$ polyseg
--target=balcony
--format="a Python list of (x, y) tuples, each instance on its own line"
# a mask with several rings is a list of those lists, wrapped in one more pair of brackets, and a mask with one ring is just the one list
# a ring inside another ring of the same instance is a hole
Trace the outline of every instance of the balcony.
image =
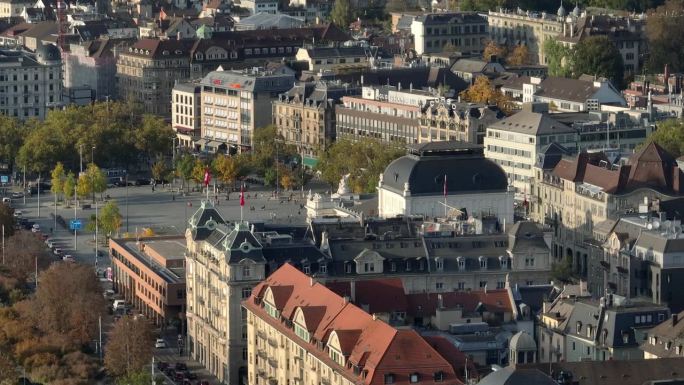
[(268, 338), (268, 344), (272, 346), (273, 347), (278, 347), (278, 341), (274, 338)]
[(272, 358), (268, 358), (267, 360), (269, 364), (272, 368), (277, 369), (278, 367), (278, 361), (276, 359)]

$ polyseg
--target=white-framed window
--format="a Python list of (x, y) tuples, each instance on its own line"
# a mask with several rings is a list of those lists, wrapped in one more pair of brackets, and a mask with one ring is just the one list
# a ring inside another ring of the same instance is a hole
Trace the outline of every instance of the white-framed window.
[(251, 295), (252, 291), (252, 288), (244, 287), (246, 288), (242, 288), (241, 295), (242, 299), (246, 299), (247, 298)]
[(243, 266), (242, 271), (242, 276), (246, 278), (251, 276), (251, 267), (247, 265), (248, 266)]

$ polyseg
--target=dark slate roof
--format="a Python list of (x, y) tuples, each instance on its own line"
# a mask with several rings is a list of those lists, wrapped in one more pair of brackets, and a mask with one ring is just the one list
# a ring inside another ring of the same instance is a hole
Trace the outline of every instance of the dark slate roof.
[(207, 239), (213, 231), (206, 227), (207, 222), (211, 219), (218, 225), (221, 224), (226, 224), (226, 222), (216, 208), (210, 204), (206, 204), (203, 202), (199, 209), (189, 218), (189, 226), (193, 235), (193, 239), (198, 240), (202, 240)]
[(407, 182), (412, 195), (443, 195), (445, 174), (447, 178), (447, 189), (449, 194), (456, 194), (464, 192), (491, 191), (505, 191), (508, 186), (507, 176), (500, 166), (481, 155), (481, 152), (473, 149), (468, 149), (454, 155), (447, 155), (425, 156), (407, 155), (397, 159), (388, 165), (383, 174), (383, 186), (397, 192), (404, 192), (404, 186)]
[(554, 119), (551, 114), (532, 112), (523, 110), (509, 117), (494, 123), (489, 128), (531, 135), (544, 135), (553, 134), (576, 133), (573, 128)]
[(539, 153), (536, 166), (544, 170), (552, 170), (565, 155), (570, 155), (571, 153), (568, 149), (554, 141), (547, 145), (543, 147)]
[(557, 383), (550, 377), (538, 369), (522, 369), (510, 366), (496, 371), (488, 375), (481, 380), (477, 385), (557, 385)]
[(555, 378), (561, 371), (571, 375), (571, 383), (611, 385), (641, 385), (660, 380), (669, 380), (682, 377), (682, 369), (684, 362), (684, 358), (664, 358), (649, 360), (619, 360), (597, 361), (567, 362), (544, 363), (517, 365), (523, 368), (534, 368), (547, 373), (551, 370)]
[(643, 231), (638, 237), (635, 245), (649, 249), (653, 249), (653, 251), (660, 253), (679, 253), (684, 251), (684, 238), (673, 238), (670, 236), (664, 236), (659, 233), (648, 231)]
[(549, 250), (544, 240), (544, 235), (540, 227), (536, 223), (528, 221), (520, 221), (511, 226), (508, 232), (510, 236), (509, 249), (514, 253), (522, 253), (530, 251), (537, 251), (540, 249)]
[(431, 25), (437, 25), (461, 23), (487, 23), (487, 19), (475, 12), (452, 12), (450, 13), (432, 13), (423, 15), (416, 17), (416, 21), (423, 22), (426, 26)]

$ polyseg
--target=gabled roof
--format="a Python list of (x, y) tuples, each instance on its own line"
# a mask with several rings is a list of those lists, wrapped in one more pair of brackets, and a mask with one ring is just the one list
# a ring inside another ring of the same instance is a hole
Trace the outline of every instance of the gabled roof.
[[(408, 305), (402, 281), (397, 278), (388, 278), (386, 279), (362, 280), (351, 282), (329, 282), (325, 285), (339, 295), (345, 297), (350, 297), (353, 303), (365, 309), (371, 314), (378, 313), (388, 313), (393, 311), (406, 312)], [(351, 286), (355, 286), (354, 291), (355, 297), (351, 298), (352, 291)]]
[[(649, 338), (642, 343), (640, 349), (652, 354), (660, 358), (673, 357), (677, 357), (681, 358), (681, 352), (684, 351), (684, 311), (678, 314), (672, 315), (672, 319), (667, 319), (663, 322), (648, 331), (648, 337), (657, 337), (656, 341)], [(678, 349), (680, 353), (677, 354)]]
[(507, 290), (503, 289), (498, 290), (478, 291), (474, 291), (466, 292), (462, 291), (439, 293), (435, 293), (407, 294), (408, 304), (408, 314), (416, 316), (427, 316), (434, 315), (438, 307), (438, 295), (442, 297), (443, 306), (448, 309), (457, 307), (458, 306), (462, 307), (464, 313), (475, 313), (479, 306), (484, 305), (486, 311), (494, 313), (501, 312), (508, 313), (512, 313), (512, 305)]

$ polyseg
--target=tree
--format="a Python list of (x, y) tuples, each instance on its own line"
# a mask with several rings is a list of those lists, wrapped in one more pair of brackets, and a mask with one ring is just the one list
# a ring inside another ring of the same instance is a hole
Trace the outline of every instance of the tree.
[(74, 195), (76, 184), (75, 175), (71, 172), (70, 171), (66, 178), (62, 187), (63, 187), (63, 191), (65, 202), (67, 203), (67, 207), (69, 201)]
[(548, 63), (548, 72), (550, 76), (567, 77), (571, 75), (572, 71), (572, 50), (553, 39), (547, 39), (544, 43), (542, 48)]
[(684, 34), (684, 0), (667, 0), (665, 4), (649, 12), (646, 21), (646, 35), (648, 39), (649, 55), (647, 63), (650, 72), (655, 73), (663, 73), (665, 64), (669, 65), (671, 73), (684, 71), (684, 39), (681, 38)]
[(278, 157), (278, 161), (286, 163), (297, 155), (297, 150), (295, 146), (282, 143), (283, 139), (277, 132), (277, 128), (273, 125), (260, 128), (255, 131), (253, 141), (254, 145), (254, 149), (250, 156), (250, 164), (253, 170), (260, 175), (264, 175), (268, 170), (272, 168)]
[(491, 56), (495, 56), (498, 58), (504, 58), (506, 55), (506, 48), (495, 43), (494, 41), (490, 40), (487, 44), (483, 51), (483, 60), (488, 61), (493, 57)]
[(559, 282), (567, 283), (572, 281), (573, 274), (571, 258), (564, 258), (560, 261), (552, 264), (551, 276), (554, 281)]
[(27, 282), (29, 278), (33, 279), (35, 271), (36, 263), (41, 270), (48, 267), (52, 261), (51, 257), (47, 252), (45, 247), (39, 243), (35, 242), (35, 238), (31, 232), (16, 232), (6, 240), (6, 253), (7, 257), (4, 265), (8, 270), (8, 274), (16, 279), (21, 283)]
[(290, 169), (286, 167), (282, 167), (280, 170), (280, 184), (283, 188), (285, 190), (291, 190), (294, 185), (295, 181), (295, 180)]
[(474, 11), (478, 10), (475, 0), (464, 0), (460, 1), (459, 6), (461, 11)]
[(203, 183), (207, 167), (200, 159), (196, 159), (193, 166), (192, 171), (192, 180), (198, 185), (202, 183)]
[(141, 127), (135, 131), (136, 135), (136, 145), (139, 150), (146, 154), (150, 160), (155, 155), (159, 155), (171, 148), (174, 135), (173, 131), (169, 125), (165, 123), (162, 118), (152, 115), (143, 115)]
[(100, 220), (99, 224), (100, 228), (103, 232), (109, 236), (118, 232), (122, 224), (122, 215), (120, 214), (118, 206), (115, 201), (107, 201), (107, 202), (100, 211), (98, 220)]
[(161, 180), (166, 178), (169, 172), (165, 162), (163, 160), (159, 160), (153, 164), (151, 169), (152, 177), (156, 180)]
[(677, 158), (684, 154), (684, 120), (680, 119), (670, 119), (656, 123), (657, 129), (645, 140), (642, 146), (644, 146), (653, 141), (667, 151), (672, 157)]
[(90, 343), (97, 335), (98, 318), (103, 314), (106, 305), (102, 293), (102, 289), (97, 278), (93, 273), (92, 267), (80, 264), (62, 264), (52, 265), (40, 275), (40, 283), (36, 291), (35, 302), (35, 314), (38, 328), (46, 333), (55, 332), (73, 341), (76, 345), (80, 346)]
[(91, 179), (85, 171), (79, 175), (76, 187), (76, 193), (81, 200), (87, 197), (92, 193), (93, 189), (93, 184)]
[(481, 103), (498, 106), (501, 110), (508, 114), (510, 111), (510, 99), (504, 95), (501, 91), (495, 89), (489, 80), (486, 76), (478, 76), (475, 80), (474, 84), (467, 89), (461, 92), (460, 95), (465, 101), (475, 103)]
[(136, 373), (140, 373), (143, 369), (150, 361), (152, 357), (152, 350), (154, 341), (151, 326), (147, 320), (140, 318), (136, 319), (127, 315), (118, 320), (114, 325), (110, 335), (105, 356), (105, 365), (108, 371), (115, 376), (130, 376)]
[(346, 30), (348, 29), (353, 19), (352, 9), (349, 0), (338, 0), (334, 2), (333, 10), (331, 10), (330, 17), (333, 23), (341, 27)]
[(375, 191), (378, 182), (378, 178), (390, 162), (404, 154), (403, 150), (397, 147), (387, 146), (373, 139), (367, 138), (354, 143), (348, 140), (339, 140), (329, 147), (320, 158), (316, 169), (321, 173), (321, 178), (335, 188), (344, 175), (349, 175), (349, 183), (352, 190), (358, 193)]
[(107, 188), (107, 179), (104, 173), (97, 165), (93, 163), (89, 163), (86, 170), (86, 175), (90, 182), (91, 192), (98, 193), (103, 193)]
[(591, 36), (580, 41), (576, 46), (573, 53), (573, 72), (575, 77), (585, 74), (593, 75), (608, 78), (617, 88), (622, 88), (624, 70), (622, 56), (619, 51), (607, 36)]
[(15, 225), (14, 216), (14, 210), (10, 206), (6, 204), (0, 203), (0, 226), (4, 226), (5, 237), (6, 236), (8, 237), (13, 235), (15, 230), (14, 225)]
[(176, 159), (176, 171), (177, 175), (181, 178), (183, 184), (182, 188), (192, 177), (192, 172), (194, 165), (195, 160), (192, 155), (188, 154), (184, 154), (184, 155)]
[[(230, 157), (220, 153), (214, 160), (212, 164), (214, 170), (215, 170), (217, 179), (227, 185), (233, 185), (236, 179), (241, 172), (242, 165), (240, 163), (241, 157)], [(226, 189), (226, 194), (229, 194), (230, 189)]]
[(8, 354), (0, 351), (0, 385), (16, 385), (18, 382), (18, 374), (16, 369), (16, 365), (13, 361), (12, 357)]
[(0, 115), (0, 138), (3, 138), (0, 142), (0, 163), (6, 163), (9, 170), (13, 169), (14, 164), (24, 139), (25, 131), (17, 119), (4, 115)]
[(529, 64), (529, 51), (526, 45), (517, 45), (511, 52), (507, 58), (506, 61), (508, 65), (516, 66), (520, 66), (525, 64)]
[(62, 163), (58, 162), (51, 172), (51, 190), (53, 193), (58, 195), (63, 193), (64, 189), (64, 185), (66, 178), (64, 167)]
[[(148, 385), (152, 383), (151, 374), (146, 370), (138, 372), (134, 372), (128, 375), (124, 375), (118, 378), (116, 382), (117, 385)], [(163, 376), (161, 379), (157, 380), (156, 384), (164, 384)]]

